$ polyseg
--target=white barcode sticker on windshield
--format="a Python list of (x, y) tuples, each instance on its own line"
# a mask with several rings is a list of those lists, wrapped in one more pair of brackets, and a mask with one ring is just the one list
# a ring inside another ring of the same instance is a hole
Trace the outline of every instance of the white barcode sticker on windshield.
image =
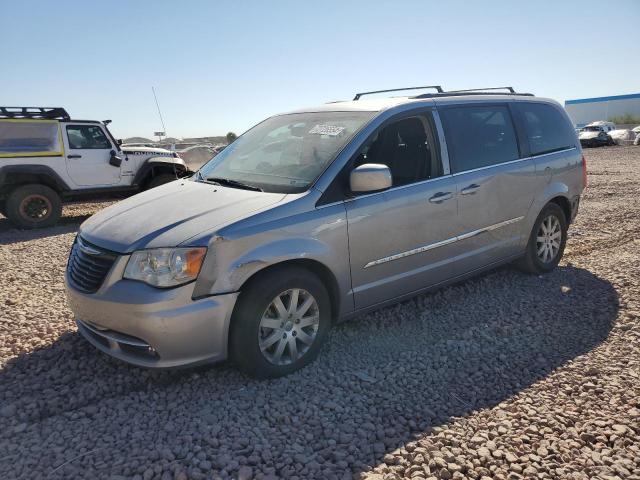
[(332, 125), (328, 125), (320, 124), (322, 125), (317, 125), (312, 128), (309, 132), (309, 134), (325, 135), (332, 136), (337, 136), (341, 134), (345, 129), (345, 127), (341, 127)]

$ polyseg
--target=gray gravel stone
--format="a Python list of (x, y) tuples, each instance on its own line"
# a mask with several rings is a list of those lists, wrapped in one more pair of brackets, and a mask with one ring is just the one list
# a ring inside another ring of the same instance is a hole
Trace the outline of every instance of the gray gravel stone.
[(0, 220), (0, 478), (132, 478), (150, 480), (269, 478), (328, 479), (477, 478), (640, 478), (640, 226), (640, 149), (634, 146), (586, 150), (591, 177), (560, 268), (548, 275), (531, 277), (506, 268), (335, 326), (317, 362), (288, 377), (264, 382), (248, 379), (226, 364), (199, 371), (162, 372), (133, 368), (102, 355), (79, 337), (64, 295), (63, 275), (68, 251), (80, 221), (106, 203), (78, 203), (65, 206), (65, 218), (59, 227), (39, 231), (19, 232)]

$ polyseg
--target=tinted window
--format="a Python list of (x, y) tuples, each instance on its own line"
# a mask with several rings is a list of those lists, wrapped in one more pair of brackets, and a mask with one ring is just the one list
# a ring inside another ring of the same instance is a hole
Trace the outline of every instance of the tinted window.
[(0, 120), (0, 156), (7, 156), (20, 153), (36, 153), (44, 155), (62, 155), (62, 148), (59, 141), (58, 124), (56, 121), (45, 121), (41, 120), (37, 121), (14, 121)]
[(562, 114), (555, 108), (549, 105), (530, 103), (517, 105), (523, 116), (531, 151), (531, 155), (538, 155), (573, 147), (575, 146), (575, 134), (573, 130)]
[(442, 109), (440, 113), (443, 120), (447, 142), (450, 151), (452, 172), (455, 173), (515, 160), (519, 158), (519, 151), (515, 132), (508, 108), (504, 106), (465, 106)]
[(366, 163), (386, 164), (391, 171), (394, 186), (398, 186), (438, 177), (442, 175), (442, 166), (436, 147), (431, 118), (424, 116), (416, 116), (396, 121), (379, 130), (363, 149), (356, 160), (356, 166)]
[(100, 127), (89, 125), (85, 125), (81, 126), (67, 126), (67, 132), (70, 149), (106, 149), (111, 148), (111, 144)]

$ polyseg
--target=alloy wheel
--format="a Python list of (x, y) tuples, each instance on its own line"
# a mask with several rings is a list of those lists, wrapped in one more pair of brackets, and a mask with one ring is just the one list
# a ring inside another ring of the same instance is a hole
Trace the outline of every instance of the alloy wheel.
[(557, 256), (562, 242), (562, 228), (559, 220), (555, 215), (551, 214), (543, 219), (538, 230), (536, 240), (536, 250), (538, 258), (545, 264), (553, 262)]
[(309, 349), (315, 340), (320, 323), (320, 314), (317, 301), (310, 293), (303, 289), (291, 289), (277, 295), (271, 302), (263, 314), (258, 328), (258, 340), (260, 349), (263, 355), (270, 363), (278, 365), (289, 365), (300, 359)]

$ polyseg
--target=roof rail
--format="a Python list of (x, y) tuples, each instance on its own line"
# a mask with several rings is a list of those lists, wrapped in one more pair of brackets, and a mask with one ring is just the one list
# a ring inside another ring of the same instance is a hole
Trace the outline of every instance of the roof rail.
[(438, 85), (434, 85), (430, 86), (412, 87), (405, 88), (391, 89), (365, 92), (357, 93), (353, 99), (355, 101), (359, 100), (362, 96), (380, 93), (384, 93), (391, 92), (412, 90), (425, 89), (435, 89), (439, 93), (444, 93), (442, 87)]
[(510, 94), (511, 93), (513, 94), (517, 93), (514, 89), (514, 88), (510, 86), (505, 86), (507, 87), (499, 87), (477, 88), (473, 89), (455, 90), (445, 92), (447, 93), (452, 93), (473, 92), (485, 91), (504, 90), (508, 90)]
[[(514, 88), (508, 86), (506, 87), (493, 87), (473, 89), (454, 90), (435, 93), (428, 93), (415, 96), (416, 99), (439, 97), (454, 96), (481, 95), (505, 95), (528, 96), (535, 96), (532, 93), (516, 92)], [(507, 90), (507, 92), (496, 91), (498, 90)]]
[(53, 119), (70, 120), (70, 116), (63, 107), (0, 107), (0, 118), (19, 119)]

